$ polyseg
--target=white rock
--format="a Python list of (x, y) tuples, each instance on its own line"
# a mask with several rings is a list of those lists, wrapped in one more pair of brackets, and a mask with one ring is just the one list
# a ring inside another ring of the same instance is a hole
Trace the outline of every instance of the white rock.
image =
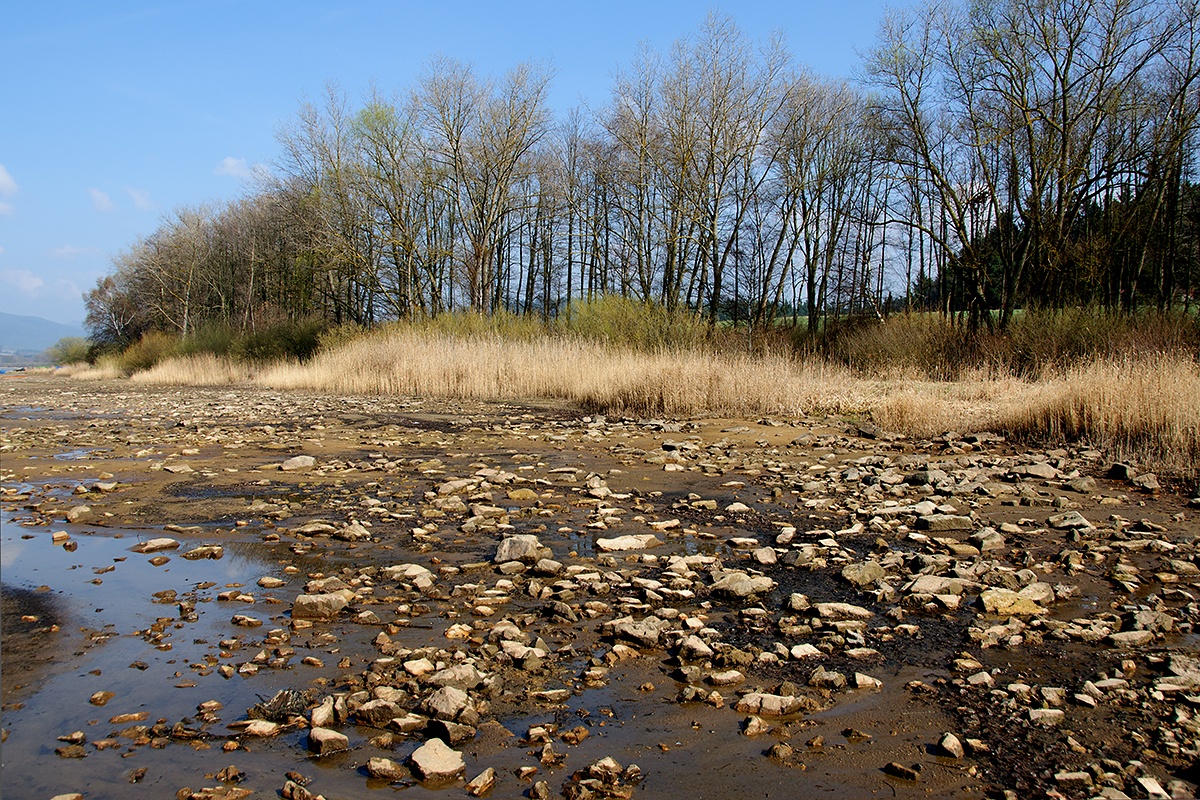
[(281, 463), (279, 467), (282, 471), (298, 471), (310, 469), (314, 467), (316, 463), (316, 459), (312, 456), (306, 455), (299, 455), (288, 459)]
[(179, 542), (171, 538), (165, 537), (158, 537), (136, 545), (133, 549), (134, 552), (143, 553), (149, 553), (178, 548), (180, 546)]
[(652, 534), (630, 534), (612, 538), (597, 538), (596, 543), (597, 549), (606, 552), (616, 552), (649, 548), (661, 545), (662, 541)]
[(442, 780), (457, 777), (465, 771), (465, 764), (461, 753), (452, 749), (441, 740), (436, 738), (430, 740), (413, 752), (410, 757), (410, 763), (417, 776), (423, 780)]

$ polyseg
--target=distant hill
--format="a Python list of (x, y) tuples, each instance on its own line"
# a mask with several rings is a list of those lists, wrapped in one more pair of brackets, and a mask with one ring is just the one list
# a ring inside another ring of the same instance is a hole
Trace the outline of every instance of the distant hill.
[(39, 353), (65, 337), (85, 337), (86, 333), (80, 326), (58, 323), (38, 317), (17, 315), (0, 311), (0, 352)]

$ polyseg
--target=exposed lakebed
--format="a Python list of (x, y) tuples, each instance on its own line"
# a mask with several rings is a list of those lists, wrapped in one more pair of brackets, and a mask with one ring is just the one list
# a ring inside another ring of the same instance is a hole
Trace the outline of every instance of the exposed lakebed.
[[(1102, 454), (1083, 449), (1027, 450), (984, 432), (913, 442), (843, 420), (614, 420), (558, 408), (382, 398), (338, 398), (247, 389), (159, 389), (25, 377), (3, 382), (3, 578), (5, 585), (3, 790), (22, 797), (228, 796), (463, 796), (469, 790), (499, 796), (793, 796), (800, 787), (823, 796), (965, 796), (1053, 790), (1071, 796), (1192, 792), (1200, 671), (1194, 668), (1196, 514), (1186, 498), (1111, 471)], [(436, 738), (462, 757), (462, 769), (441, 779), (424, 774), (413, 752)]]

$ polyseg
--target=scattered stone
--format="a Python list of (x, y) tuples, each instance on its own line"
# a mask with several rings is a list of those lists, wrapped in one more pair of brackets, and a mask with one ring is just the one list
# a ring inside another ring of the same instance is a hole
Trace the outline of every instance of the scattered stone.
[(180, 546), (179, 542), (171, 538), (165, 537), (159, 537), (140, 543), (132, 548), (134, 552), (141, 553), (151, 553), (166, 550), (175, 549)]
[(711, 586), (710, 590), (713, 594), (742, 599), (771, 591), (775, 586), (775, 581), (765, 576), (751, 576), (741, 571), (734, 571), (728, 573)]
[(314, 727), (309, 730), (308, 737), (308, 749), (320, 756), (324, 756), (349, 750), (349, 738), (337, 731), (319, 727)]
[(488, 767), (479, 774), (470, 780), (464, 787), (467, 793), (474, 797), (479, 797), (484, 795), (491, 791), (496, 785), (496, 774), (494, 768)]
[(933, 532), (947, 532), (971, 530), (975, 527), (970, 517), (947, 514), (932, 514), (918, 517), (917, 522), (917, 529)]
[(1094, 528), (1095, 526), (1089, 521), (1078, 511), (1073, 510), (1062, 513), (1053, 515), (1048, 518), (1047, 523), (1050, 527), (1057, 529), (1072, 529), (1077, 530)]
[(380, 757), (373, 757), (368, 760), (366, 769), (369, 775), (374, 778), (395, 781), (407, 778), (411, 773), (401, 765), (391, 759)]
[(515, 561), (533, 564), (542, 558), (549, 558), (551, 554), (549, 548), (544, 547), (536, 536), (525, 534), (506, 537), (501, 543), (493, 560), (497, 564)]
[(632, 534), (611, 538), (598, 538), (595, 543), (598, 550), (605, 552), (616, 552), (645, 549), (661, 545), (662, 541), (652, 534)]
[(1002, 616), (1031, 616), (1045, 613), (1046, 609), (1038, 604), (1028, 597), (1008, 589), (993, 588), (982, 591), (979, 601), (986, 613)]
[(880, 564), (872, 559), (862, 562), (848, 565), (841, 570), (841, 577), (849, 583), (859, 588), (865, 588), (873, 585), (883, 580), (886, 576), (886, 572)]
[(959, 759), (963, 758), (965, 754), (964, 747), (959, 738), (952, 733), (947, 732), (942, 735), (938, 742), (938, 746), (944, 755), (952, 758)]
[(301, 471), (312, 469), (316, 465), (316, 461), (315, 457), (307, 455), (297, 455), (286, 460), (279, 465), (279, 469), (286, 472)]
[(439, 739), (433, 738), (415, 750), (409, 757), (409, 763), (418, 778), (425, 781), (439, 781), (452, 779), (461, 775), (465, 770), (465, 764), (461, 753), (451, 748)]
[(912, 781), (917, 781), (920, 777), (920, 770), (916, 767), (908, 767), (894, 761), (888, 763), (882, 770), (890, 776), (905, 780)]
[(348, 601), (345, 595), (339, 592), (316, 594), (300, 594), (293, 603), (292, 614), (293, 619), (304, 619), (325, 620), (335, 618), (339, 612), (348, 606)]

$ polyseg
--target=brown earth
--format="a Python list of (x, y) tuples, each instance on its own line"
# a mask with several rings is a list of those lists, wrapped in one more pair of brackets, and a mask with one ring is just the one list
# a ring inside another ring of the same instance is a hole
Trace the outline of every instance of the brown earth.
[[(83, 554), (118, 540), (122, 555), (67, 565), (158, 622), (116, 632), (120, 658), (131, 652), (149, 728), (122, 738), (122, 759), (93, 743), (105, 732), (83, 717), (86, 759), (59, 758), (53, 736), (72, 734), (76, 699), (39, 687), (55, 669), (85, 697), (115, 673), (89, 646), (114, 638), (114, 627), (67, 578), (35, 592), (28, 561), (4, 562), (4, 735), (30, 758), (5, 766), (5, 784), (24, 793), (89, 788), (88, 796), (149, 796), (220, 783), (209, 750), (246, 770), (241, 786), (271, 795), (297, 766), (330, 798), (389, 785), (365, 771), (370, 757), (402, 758), (430, 733), (380, 736), (380, 728), (343, 721), (353, 751), (308, 763), (300, 717), (277, 738), (251, 740), (175, 698), (195, 688), (223, 704), (222, 723), (244, 720), (253, 699), (295, 688), (309, 710), (325, 696), (349, 698), (383, 684), (408, 689), (407, 712), (430, 687), (397, 666), (424, 653), (432, 662), (471, 663), (498, 680), (472, 688), (474, 737), (454, 744), (467, 756), (467, 779), (491, 765), (498, 774), (495, 796), (565, 792), (569, 796), (793, 796), (799, 786), (828, 796), (1092, 796), (1103, 787), (1143, 798), (1158, 785), (1185, 797), (1194, 790), (1199, 683), (1193, 687), (1183, 657), (1195, 654), (1197, 512), (1186, 497), (1109, 478), (1104, 455), (1084, 447), (1032, 448), (984, 434), (909, 441), (839, 418), (787, 420), (616, 420), (543, 404), (479, 404), (408, 398), (329, 397), (244, 388), (168, 389), (26, 377), (0, 381), (5, 545), (49, 543), (52, 531), (65, 531)], [(287, 613), (306, 581), (331, 577), (347, 583), (355, 598), (337, 618), (309, 624)], [(750, 690), (802, 698), (805, 710), (765, 721), (769, 733), (742, 735), (749, 714), (732, 709)], [(981, 612), (976, 597), (985, 588), (1018, 588), (1052, 586), (1038, 610), (1009, 617)], [(516, 534), (536, 535), (559, 567), (491, 564), (500, 540)], [(224, 547), (227, 581), (171, 577), (208, 564), (182, 561), (182, 553), (201, 544)], [(499, 649), (493, 629), (500, 620), (512, 621), (545, 656), (523, 663)], [(709, 588), (731, 569), (770, 578), (772, 588), (738, 599)], [(594, 786), (570, 778), (607, 754), (642, 773)], [(604, 625), (627, 616), (664, 621), (655, 644), (624, 638)], [(871, 612), (864, 625), (788, 604), (795, 593), (817, 603), (845, 602)], [(563, 765), (526, 728), (550, 724), (561, 733), (581, 724), (594, 735), (576, 745), (547, 734)], [(603, 553), (596, 539), (650, 532), (662, 542), (655, 548)], [(431, 570), (432, 587), (383, 579), (381, 568), (410, 562)], [(926, 595), (905, 588), (919, 574), (967, 582), (957, 593)], [(180, 542), (158, 566), (126, 545), (165, 535)], [(697, 634), (716, 651), (691, 662), (680, 654), (681, 627)], [(857, 588), (842, 570), (871, 560), (884, 576)], [(945, 731), (971, 741), (960, 759), (937, 746)], [(825, 687), (812, 677), (817, 666), (849, 678), (849, 688)], [(719, 558), (690, 571), (670, 566), (676, 554)], [(1089, 527), (1053, 527), (1052, 516), (1077, 510)], [(970, 534), (1002, 531), (1002, 544), (981, 551)], [(314, 467), (284, 472), (280, 464), (296, 454), (314, 456)], [(151, 771), (132, 785), (129, 760), (146, 759)], [(281, 586), (263, 589), (245, 580), (269, 571)], [(1033, 710), (1062, 710), (1061, 722), (1037, 723)], [(238, 613), (268, 622), (251, 630), (232, 623)], [(854, 688), (856, 672), (879, 680), (880, 688)], [(789, 649), (814, 644), (820, 655), (794, 659)], [(238, 602), (215, 596), (232, 588), (254, 596)], [(172, 690), (149, 681), (161, 669)], [(919, 770), (903, 779), (892, 764)]]

